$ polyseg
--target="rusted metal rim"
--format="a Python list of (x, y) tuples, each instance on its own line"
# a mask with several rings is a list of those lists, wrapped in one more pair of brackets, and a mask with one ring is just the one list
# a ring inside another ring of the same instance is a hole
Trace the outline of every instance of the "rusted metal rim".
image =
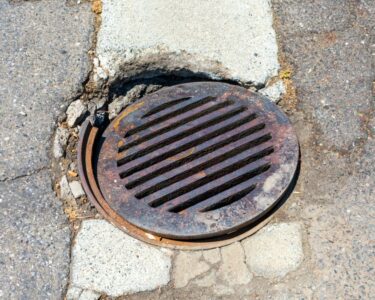
[[(78, 153), (79, 172), (82, 180), (82, 183), (90, 201), (94, 204), (100, 213), (108, 220), (126, 232), (134, 237), (149, 243), (156, 245), (174, 248), (203, 249), (213, 248), (222, 246), (244, 238), (252, 234), (267, 223), (280, 201), (282, 195), (277, 199), (251, 222), (251, 224), (239, 228), (235, 228), (230, 232), (214, 237), (190, 240), (185, 240), (165, 237), (142, 229), (129, 222), (112, 209), (104, 197), (97, 181), (97, 168), (98, 156), (97, 149), (102, 147), (103, 143), (103, 128), (94, 127), (91, 121), (86, 121), (83, 125), (81, 129)], [(298, 159), (298, 145), (292, 138), (292, 145), (297, 152), (291, 154), (292, 160), (290, 161), (296, 164), (292, 166), (292, 175), (294, 175)], [(127, 109), (127, 115), (131, 111), (136, 111), (139, 106), (139, 102)], [(124, 117), (124, 112), (119, 118), (121, 121)], [(286, 119), (281, 114), (283, 123)], [(284, 195), (286, 188), (282, 192)], [(297, 160), (294, 160), (296, 154)]]

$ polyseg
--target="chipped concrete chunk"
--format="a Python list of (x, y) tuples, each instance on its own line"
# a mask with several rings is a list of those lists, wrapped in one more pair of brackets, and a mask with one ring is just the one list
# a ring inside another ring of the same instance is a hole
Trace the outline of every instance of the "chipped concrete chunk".
[(220, 278), (231, 286), (249, 283), (252, 279), (252, 275), (249, 271), (245, 262), (245, 255), (241, 244), (238, 242), (225, 247), (221, 248), (222, 262), (217, 274), (219, 278)]
[(155, 289), (168, 283), (170, 279), (171, 257), (164, 252), (157, 248), (150, 246), (131, 237), (104, 220), (86, 220), (83, 221), (72, 250), (71, 283), (73, 286), (106, 294), (113, 297)]
[(123, 1), (103, 0), (102, 22), (98, 36), (97, 53), (99, 60), (97, 64), (103, 68), (105, 74), (112, 76), (120, 75), (124, 77), (129, 77), (147, 73), (149, 76), (160, 71), (187, 75), (191, 72), (202, 74), (212, 78), (224, 78), (243, 82), (264, 83), (278, 72), (277, 47), (275, 33), (272, 26), (273, 18), (269, 0), (240, 0), (236, 1), (218, 0), (182, 0), (178, 1), (170, 0), (129, 0)]
[(267, 97), (271, 100), (276, 103), (281, 99), (282, 95), (284, 95), (286, 91), (285, 85), (284, 84), (282, 80), (278, 80), (278, 81), (258, 91), (260, 93)]
[(242, 242), (246, 255), (246, 261), (252, 272), (257, 275), (271, 278), (284, 276), (289, 272), (295, 270), (299, 266), (303, 259), (301, 228), (298, 223), (281, 223), (267, 226), (254, 235), (246, 239)]
[(82, 289), (75, 287), (70, 286), (68, 290), (65, 298), (67, 299), (65, 300), (78, 300), (82, 292)]
[(80, 182), (78, 181), (73, 181), (69, 183), (69, 185), (70, 189), (74, 197), (75, 198), (77, 199), (78, 198), (85, 195), (85, 193)]
[(88, 290), (86, 290), (82, 292), (78, 300), (98, 300), (100, 298), (101, 294), (94, 291)]
[(109, 118), (110, 120), (114, 119), (127, 104), (126, 101), (125, 97), (121, 97), (123, 96), (117, 98), (108, 105)]
[(67, 199), (72, 197), (72, 195), (70, 187), (66, 176), (64, 175), (60, 180), (59, 184), (60, 186), (60, 197), (63, 199)]
[(202, 260), (202, 256), (201, 252), (180, 252), (177, 256), (174, 263), (174, 274), (173, 272), (174, 286), (177, 288), (181, 288), (187, 285), (189, 281), (198, 276), (208, 271), (210, 267), (207, 263)]
[(83, 103), (81, 100), (77, 100), (73, 102), (69, 105), (69, 106), (66, 113), (67, 115), (67, 122), (69, 126), (69, 127), (73, 127), (77, 125), (82, 119), (85, 115), (87, 111), (87, 107)]
[(58, 127), (56, 131), (56, 132), (53, 143), (53, 154), (55, 158), (61, 158), (64, 154), (67, 142), (68, 142), (69, 135), (69, 131), (67, 128), (59, 127)]
[(131, 103), (135, 100), (141, 97), (142, 95), (146, 90), (147, 86), (144, 84), (139, 84), (141, 85), (137, 85), (131, 89), (127, 92), (126, 96), (123, 96), (119, 97), (109, 104), (108, 108), (109, 114), (109, 119), (111, 120), (115, 118), (120, 112), (120, 111)]

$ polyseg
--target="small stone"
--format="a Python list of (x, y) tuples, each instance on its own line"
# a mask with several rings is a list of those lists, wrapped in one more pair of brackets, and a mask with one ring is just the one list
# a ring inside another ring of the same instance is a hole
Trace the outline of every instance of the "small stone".
[(69, 186), (74, 198), (78, 198), (85, 195), (85, 193), (80, 182), (78, 181), (73, 181), (69, 183)]
[(98, 300), (100, 298), (101, 294), (94, 291), (88, 290), (84, 290), (81, 294), (78, 300)]
[(241, 244), (238, 242), (225, 247), (221, 248), (222, 262), (217, 274), (219, 278), (220, 278), (226, 282), (231, 286), (243, 284), (248, 284), (252, 279), (252, 275), (249, 271), (245, 262), (245, 255)]
[(90, 101), (87, 106), (87, 110), (89, 111), (90, 115), (94, 115), (97, 109), (97, 108), (96, 104), (92, 101)]
[(64, 175), (61, 179), (59, 183), (60, 187), (60, 197), (63, 199), (67, 199), (72, 198), (72, 193), (66, 176)]
[(180, 288), (184, 287), (188, 284), (190, 280), (208, 271), (210, 267), (207, 263), (201, 260), (202, 256), (201, 252), (189, 252), (186, 251), (178, 253), (174, 263), (174, 270), (173, 275), (174, 281), (174, 285), (176, 288)]
[(77, 168), (77, 166), (76, 162), (71, 162), (69, 165), (69, 170), (76, 172)]
[(285, 86), (282, 80), (278, 80), (278, 81), (269, 86), (266, 87), (260, 90), (258, 92), (267, 97), (271, 100), (276, 103), (280, 100), (283, 94), (285, 94), (286, 91)]
[(254, 235), (246, 239), (242, 242), (246, 255), (246, 261), (252, 272), (259, 276), (271, 278), (284, 276), (291, 271), (295, 270), (299, 266), (303, 259), (303, 255), (301, 229), (299, 223), (281, 223), (267, 226)]
[(84, 220), (78, 233), (72, 251), (71, 280), (71, 284), (83, 289), (94, 290), (98, 292), (104, 293), (111, 297), (118, 297), (123, 295), (145, 291), (152, 290), (167, 284), (170, 279), (171, 257), (157, 248), (150, 246), (131, 237), (104, 220)]
[(100, 67), (98, 67), (95, 69), (96, 71), (96, 75), (99, 77), (97, 78), (103, 79), (104, 79), (104, 80), (108, 78), (108, 74), (107, 73), (104, 69), (99, 66)]
[(78, 300), (82, 292), (82, 289), (81, 289), (77, 287), (69, 287), (69, 288), (66, 295), (66, 300)]
[(132, 88), (127, 92), (126, 96), (129, 100), (130, 101), (134, 101), (134, 100), (139, 98), (144, 94), (147, 89), (147, 85), (143, 84), (138, 84), (140, 85), (137, 85)]
[(162, 85), (156, 85), (150, 84), (152, 85), (147, 86), (145, 93), (146, 94), (152, 93), (162, 88)]
[(66, 173), (71, 177), (77, 177), (78, 175), (78, 173), (74, 171), (70, 170)]
[(104, 107), (106, 103), (106, 99), (105, 98), (102, 98), (98, 99), (94, 99), (94, 101), (96, 104), (96, 109), (99, 110), (103, 108), (104, 108)]
[(87, 109), (86, 105), (83, 104), (81, 100), (77, 100), (77, 101), (72, 102), (69, 106), (66, 113), (67, 115), (67, 122), (69, 126), (69, 127), (73, 127), (77, 125), (82, 119), (85, 115), (87, 111)]
[(206, 261), (212, 264), (218, 263), (221, 259), (220, 251), (219, 248), (214, 248), (216, 249), (204, 250), (203, 252), (203, 256)]
[(109, 119), (111, 120), (117, 116), (123, 108), (124, 108), (130, 104), (135, 100), (141, 97), (146, 89), (147, 86), (145, 84), (141, 84), (135, 86), (127, 92), (126, 96), (117, 98), (113, 102), (109, 104), (108, 108), (109, 114)]
[(128, 103), (126, 103), (126, 97), (119, 97), (116, 99), (108, 105), (109, 119), (111, 120), (115, 118), (126, 105), (128, 105)]
[(64, 154), (68, 140), (69, 136), (69, 131), (67, 128), (59, 127), (58, 127), (56, 131), (53, 143), (53, 154), (55, 158), (61, 158)]

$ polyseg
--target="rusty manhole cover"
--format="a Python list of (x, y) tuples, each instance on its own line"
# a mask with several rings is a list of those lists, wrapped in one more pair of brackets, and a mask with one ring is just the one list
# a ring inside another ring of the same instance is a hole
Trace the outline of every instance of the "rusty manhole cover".
[(108, 219), (130, 233), (145, 240), (164, 240), (168, 244), (182, 245), (229, 239), (233, 233), (255, 224), (275, 207), (291, 183), (297, 168), (299, 153), (297, 138), (287, 118), (278, 107), (263, 97), (240, 87), (221, 83), (201, 82), (172, 86), (146, 96), (127, 108), (102, 131), (86, 121), (82, 129), (79, 148), (80, 175), (89, 198)]

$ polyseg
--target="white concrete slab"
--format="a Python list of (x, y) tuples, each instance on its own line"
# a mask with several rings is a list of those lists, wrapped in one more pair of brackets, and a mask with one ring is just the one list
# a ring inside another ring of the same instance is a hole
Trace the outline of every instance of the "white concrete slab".
[(190, 72), (199, 73), (214, 78), (224, 78), (243, 82), (264, 83), (278, 72), (277, 46), (274, 30), (272, 26), (272, 12), (269, 0), (182, 0), (178, 1), (170, 0), (103, 0), (102, 22), (98, 37), (97, 52), (100, 67), (95, 68), (99, 77), (113, 76), (120, 75), (127, 77), (150, 72), (150, 76), (159, 72), (175, 72), (182, 74)]
[(168, 283), (170, 279), (171, 258), (166, 252), (141, 242), (129, 236), (104, 220), (84, 220), (82, 224), (75, 241), (72, 252), (71, 277), (71, 285), (77, 288), (94, 291), (106, 294), (113, 297), (144, 291), (155, 289)]

